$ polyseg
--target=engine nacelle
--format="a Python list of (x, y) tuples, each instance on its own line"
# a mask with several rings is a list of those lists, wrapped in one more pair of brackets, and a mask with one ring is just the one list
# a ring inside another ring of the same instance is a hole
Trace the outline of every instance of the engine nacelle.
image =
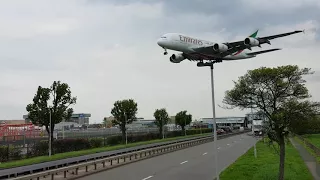
[(244, 44), (247, 46), (259, 46), (260, 44), (259, 40), (256, 39), (251, 37), (247, 37), (246, 39), (245, 37)]
[(170, 62), (175, 63), (179, 63), (185, 59), (187, 59), (182, 55), (184, 54), (172, 54), (172, 56), (170, 56)]
[(224, 44), (221, 44), (217, 43), (213, 45), (213, 49), (218, 52), (224, 52), (228, 50), (228, 46)]

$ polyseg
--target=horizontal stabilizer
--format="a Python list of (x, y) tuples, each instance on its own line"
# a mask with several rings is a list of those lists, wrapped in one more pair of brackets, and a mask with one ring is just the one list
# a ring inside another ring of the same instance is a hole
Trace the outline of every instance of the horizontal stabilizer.
[(280, 48), (274, 48), (276, 49), (271, 49), (260, 51), (247, 53), (245, 54), (249, 55), (256, 55), (270, 52), (274, 51), (281, 50)]

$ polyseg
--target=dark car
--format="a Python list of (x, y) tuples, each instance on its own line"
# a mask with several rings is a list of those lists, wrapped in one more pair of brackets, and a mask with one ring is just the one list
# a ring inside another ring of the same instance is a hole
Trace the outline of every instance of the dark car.
[(230, 127), (226, 126), (222, 127), (219, 127), (225, 131), (225, 133), (232, 133), (232, 131)]

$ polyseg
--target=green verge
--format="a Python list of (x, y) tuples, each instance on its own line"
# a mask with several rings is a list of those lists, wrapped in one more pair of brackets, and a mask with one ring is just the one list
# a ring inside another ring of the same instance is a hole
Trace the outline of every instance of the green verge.
[[(294, 140), (295, 140), (303, 146), (310, 154), (316, 158), (317, 162), (319, 162), (320, 164), (320, 157), (316, 155), (316, 154), (312, 149), (305, 145), (305, 143), (297, 137), (295, 135)], [(310, 140), (309, 142), (311, 143)]]
[[(245, 154), (240, 157), (220, 174), (220, 180), (231, 180), (235, 179), (240, 180), (271, 180), (278, 179), (279, 160), (279, 156), (273, 147), (268, 145), (262, 141), (260, 141), (256, 144), (257, 154), (257, 159), (254, 158), (254, 151), (251, 147)], [(285, 172), (285, 180), (312, 180), (313, 178), (307, 167), (304, 162), (300, 156), (298, 151), (289, 142), (286, 146)], [(276, 148), (279, 146), (275, 146)]]
[(51, 156), (51, 157), (46, 156), (42, 156), (31, 158), (3, 163), (0, 164), (0, 168), (10, 168), (29, 165), (34, 164), (40, 163), (57, 160), (74, 157), (85, 155), (92, 154), (109, 151), (127, 148), (137, 146), (155, 143), (163, 142), (182, 139), (201, 136), (205, 136), (210, 134), (212, 133), (205, 133), (201, 134), (191, 135), (162, 139), (158, 139), (149, 141), (138, 142), (134, 143), (129, 143), (126, 145), (124, 144), (112, 146), (103, 147), (91, 149), (78, 151), (69, 152), (56, 154)]
[(306, 139), (311, 143), (317, 147), (320, 148), (320, 134), (310, 134), (306, 135), (301, 136)]

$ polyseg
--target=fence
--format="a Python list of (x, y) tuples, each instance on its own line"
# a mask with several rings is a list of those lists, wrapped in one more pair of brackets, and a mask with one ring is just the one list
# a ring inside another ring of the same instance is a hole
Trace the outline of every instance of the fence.
[[(54, 140), (52, 146), (52, 154), (83, 150), (101, 147), (118, 145), (122, 144), (122, 135), (116, 134), (115, 135), (95, 136), (83, 138), (70, 138)], [(6, 144), (0, 145), (0, 162), (5, 162), (27, 158), (29, 158), (46, 155), (48, 154), (48, 140), (47, 139), (40, 141), (25, 141), (25, 143), (18, 142), (15, 144)], [(129, 132), (127, 135), (127, 142), (131, 143), (154, 140), (161, 138), (159, 132), (152, 132), (148, 133), (142, 132)], [(203, 130), (196, 129), (191, 130), (187, 130), (187, 135), (191, 135), (211, 132), (211, 129), (201, 129)], [(179, 131), (170, 131), (172, 132), (167, 132), (165, 138), (183, 136), (185, 132)]]

